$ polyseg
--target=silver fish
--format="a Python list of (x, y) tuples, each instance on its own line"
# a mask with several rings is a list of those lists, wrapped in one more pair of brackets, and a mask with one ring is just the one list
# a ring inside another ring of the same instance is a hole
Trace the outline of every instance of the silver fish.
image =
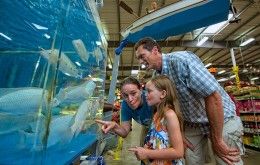
[(30, 114), (20, 115), (16, 115), (4, 113), (0, 113), (0, 135), (3, 134), (17, 130), (30, 130), (32, 129), (30, 124), (36, 121), (38, 118), (36, 114)]
[(71, 129), (73, 135), (77, 136), (79, 133), (83, 128), (85, 120), (87, 116), (88, 114), (89, 116), (89, 110), (90, 104), (89, 100), (87, 100), (83, 102), (78, 109), (74, 119), (74, 123), (72, 124)]
[[(17, 90), (13, 90), (12, 88), (12, 92), (8, 93), (6, 93), (0, 97), (0, 112), (4, 112), (14, 114), (25, 114), (36, 113), (42, 102), (45, 107), (47, 102), (47, 97), (48, 93), (41, 88), (36, 88), (30, 87), (28, 88), (18, 88)], [(42, 99), (42, 95), (44, 91), (43, 101)]]
[(67, 115), (65, 116), (60, 116), (56, 118), (53, 119), (50, 124), (50, 133), (49, 133), (47, 146), (49, 147), (60, 143), (64, 144), (68, 143), (72, 140), (73, 136), (73, 135), (69, 129), (72, 122), (73, 116), (71, 115)]
[(93, 52), (93, 54), (96, 60), (97, 64), (99, 64), (99, 62), (103, 60), (103, 57), (102, 52), (100, 47), (96, 47)]
[(82, 84), (77, 86), (70, 86), (66, 88), (60, 90), (54, 100), (55, 104), (65, 104), (80, 103), (92, 96), (94, 91), (96, 87), (96, 85), (93, 80), (89, 80)]
[[(65, 53), (61, 52), (60, 62), (59, 69), (60, 71), (69, 76), (75, 77), (79, 77), (80, 75), (78, 69), (77, 69), (75, 64), (69, 59)], [(44, 50), (40, 51), (40, 54), (52, 64), (55, 65), (57, 64), (59, 55), (59, 50), (57, 49), (54, 49), (50, 50)]]
[(82, 61), (87, 62), (88, 62), (89, 56), (89, 55), (83, 42), (81, 39), (76, 39), (78, 40), (73, 40), (72, 43), (76, 51), (82, 60)]

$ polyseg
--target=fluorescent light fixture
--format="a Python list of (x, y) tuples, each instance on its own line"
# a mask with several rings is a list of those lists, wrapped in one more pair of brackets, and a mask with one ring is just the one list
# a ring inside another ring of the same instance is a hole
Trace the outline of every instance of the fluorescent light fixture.
[(217, 73), (220, 74), (227, 72), (224, 70), (222, 70)]
[(209, 63), (205, 65), (206, 68), (212, 65), (212, 63)]
[(210, 38), (208, 37), (204, 37), (199, 41), (197, 41), (199, 42), (195, 45), (200, 46), (204, 43)]
[(82, 66), (81, 65), (78, 61), (76, 62), (75, 62), (78, 66)]
[(103, 79), (99, 78), (92, 78), (94, 77), (90, 78), (95, 82), (103, 82)]
[(243, 69), (242, 72), (244, 73), (248, 72), (248, 69)]
[(132, 70), (131, 73), (133, 75), (137, 75), (139, 71), (140, 70)]
[(101, 42), (100, 41), (96, 41), (96, 44), (99, 46), (101, 46)]
[(233, 16), (233, 14), (229, 14), (228, 16), (228, 20), (220, 22), (221, 23), (214, 24), (209, 26), (204, 30), (202, 34), (214, 34), (218, 32), (223, 28), (226, 23), (228, 23), (228, 22)]
[(250, 38), (240, 44), (239, 46), (244, 46), (250, 43), (256, 39), (254, 38)]
[(234, 75), (230, 76), (230, 79), (237, 77), (235, 76), (237, 75)]
[(251, 82), (252, 81), (259, 79), (259, 77), (253, 77), (255, 78), (251, 78)]
[(68, 76), (72, 76), (70, 74), (65, 72), (64, 74)]
[(49, 35), (45, 33), (45, 35), (44, 33), (45, 38), (50, 39), (50, 35)]
[(6, 35), (2, 33), (0, 33), (0, 36), (5, 37), (3, 38), (7, 38), (6, 39), (11, 41), (12, 39)]
[(111, 69), (112, 69), (112, 65), (110, 64), (108, 64), (108, 68)]
[(34, 23), (31, 24), (37, 29), (40, 30), (48, 30), (48, 28)]
[(142, 70), (143, 69), (146, 67), (143, 63), (141, 66)]
[(229, 80), (226, 78), (222, 78), (217, 80), (219, 82), (223, 82)]

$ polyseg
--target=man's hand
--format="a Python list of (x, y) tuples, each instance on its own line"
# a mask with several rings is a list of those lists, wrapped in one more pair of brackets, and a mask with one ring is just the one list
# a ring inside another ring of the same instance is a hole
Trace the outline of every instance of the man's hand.
[(236, 148), (231, 148), (228, 146), (227, 145), (223, 140), (223, 139), (220, 141), (216, 142), (212, 141), (212, 146), (215, 153), (215, 154), (225, 162), (230, 165), (233, 165), (236, 161), (237, 163), (240, 159), (240, 153), (238, 149)]
[(184, 147), (185, 151), (188, 147), (191, 151), (194, 151), (194, 147), (195, 148), (193, 144), (185, 137), (183, 139)]
[(127, 150), (134, 152), (136, 156), (137, 159), (139, 160), (143, 160), (148, 159), (148, 156), (147, 149), (146, 149), (142, 147), (136, 147), (134, 148), (130, 148)]

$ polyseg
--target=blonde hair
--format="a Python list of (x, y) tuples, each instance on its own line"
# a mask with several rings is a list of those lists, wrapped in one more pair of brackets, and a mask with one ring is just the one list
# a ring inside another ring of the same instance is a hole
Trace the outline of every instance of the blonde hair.
[(160, 120), (164, 117), (165, 113), (165, 110), (170, 108), (171, 109), (175, 112), (178, 118), (180, 124), (180, 128), (183, 133), (183, 118), (180, 109), (179, 102), (177, 98), (177, 95), (175, 87), (173, 83), (167, 76), (163, 75), (159, 75), (152, 78), (150, 81), (155, 87), (157, 90), (161, 91), (165, 90), (166, 92), (166, 97), (163, 99), (162, 100), (157, 107), (158, 107), (157, 111), (158, 115), (158, 119)]

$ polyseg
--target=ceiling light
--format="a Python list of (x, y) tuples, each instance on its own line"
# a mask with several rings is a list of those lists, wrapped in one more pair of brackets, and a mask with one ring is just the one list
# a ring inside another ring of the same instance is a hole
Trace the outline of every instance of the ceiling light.
[(237, 75), (234, 75), (230, 76), (230, 79), (237, 77), (235, 76)]
[(101, 42), (100, 41), (96, 41), (96, 44), (99, 46), (101, 46)]
[(217, 73), (220, 74), (227, 72), (224, 70), (222, 70)]
[(250, 38), (240, 44), (239, 46), (244, 46), (250, 43), (256, 39), (254, 38)]
[(217, 80), (219, 82), (223, 82), (229, 80), (226, 78), (222, 78)]
[(37, 29), (40, 30), (48, 30), (48, 28), (34, 23), (31, 24)]
[(111, 69), (112, 69), (112, 65), (110, 64), (108, 64), (108, 68)]
[(255, 78), (251, 78), (251, 82), (252, 81), (259, 79), (259, 77), (253, 77)]
[(207, 63), (209, 64), (205, 65), (206, 68), (212, 65), (212, 63)]
[(140, 70), (132, 70), (131, 73), (133, 75), (137, 75), (139, 71)]
[(11, 41), (12, 39), (6, 35), (2, 33), (0, 33), (0, 37), (1, 36)]
[(248, 69), (243, 69), (242, 72), (244, 73), (248, 72)]
[(203, 37), (199, 42), (198, 40), (197, 46), (200, 46), (204, 43), (210, 38), (208, 37)]
[(50, 39), (50, 35), (49, 35), (45, 33), (44, 36), (48, 39)]
[(143, 63), (141, 66), (142, 70), (143, 69), (146, 67)]
[(81, 65), (78, 61), (76, 62), (75, 62), (78, 66), (82, 66)]

